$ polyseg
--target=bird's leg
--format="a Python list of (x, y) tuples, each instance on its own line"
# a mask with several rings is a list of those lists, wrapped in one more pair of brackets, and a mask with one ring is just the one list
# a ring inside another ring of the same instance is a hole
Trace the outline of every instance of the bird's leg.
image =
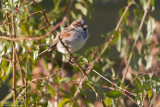
[(70, 61), (68, 62), (72, 65), (75, 65), (75, 61), (78, 59), (76, 57), (69, 55)]
[(71, 61), (74, 63), (77, 59), (76, 57), (71, 57)]

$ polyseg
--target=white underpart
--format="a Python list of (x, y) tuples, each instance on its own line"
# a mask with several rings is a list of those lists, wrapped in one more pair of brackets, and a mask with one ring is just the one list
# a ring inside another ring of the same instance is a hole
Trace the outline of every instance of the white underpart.
[[(88, 37), (84, 39), (83, 36), (84, 33), (87, 33), (88, 36), (88, 29), (87, 32), (81, 31), (73, 32), (72, 31), (71, 36), (67, 37), (62, 40), (65, 45), (69, 50), (71, 53), (75, 52), (81, 49), (86, 42), (88, 38)], [(57, 44), (57, 50), (62, 53), (67, 54), (68, 54), (68, 53), (61, 43), (59, 41)]]

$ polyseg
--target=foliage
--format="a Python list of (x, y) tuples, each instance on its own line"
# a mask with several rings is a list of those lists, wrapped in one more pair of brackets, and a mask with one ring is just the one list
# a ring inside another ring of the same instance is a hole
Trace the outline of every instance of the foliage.
[[(0, 92), (0, 105), (3, 106), (7, 105), (32, 106), (54, 106), (63, 107), (64, 105), (71, 106), (93, 106), (95, 102), (99, 99), (104, 106), (126, 106), (125, 100), (130, 100), (138, 106), (144, 106), (146, 101), (148, 101), (150, 106), (154, 104), (159, 93), (159, 83), (160, 85), (159, 75), (156, 75), (159, 68), (159, 59), (160, 61), (159, 51), (154, 52), (155, 49), (159, 48), (159, 43), (157, 39), (154, 42), (155, 35), (158, 35), (156, 31), (157, 23), (159, 23), (152, 14), (155, 8), (156, 0), (139, 0), (141, 1), (128, 0), (126, 5), (119, 10), (119, 20), (117, 25), (114, 30), (106, 34), (103, 34), (103, 37), (106, 41), (99, 46), (92, 47), (86, 50), (84, 56), (79, 53), (74, 53), (73, 56), (76, 56), (76, 61), (69, 63), (70, 58), (66, 55), (62, 55), (56, 51), (47, 53), (41, 58), (37, 58), (37, 55), (42, 51), (48, 48), (50, 44), (57, 34), (73, 21), (84, 17), (92, 18), (93, 4), (96, 1), (90, 0), (64, 0), (66, 1), (58, 0), (54, 0), (48, 1), (52, 8), (45, 10), (42, 4), (48, 2), (44, 0), (2, 0), (0, 6), (1, 11), (0, 12), (1, 17), (0, 22), (0, 91), (3, 87), (7, 87), (12, 90), (5, 93)], [(117, 51), (118, 61), (108, 57), (113, 55), (113, 49)], [(103, 0), (103, 4), (111, 1), (109, 0)]]

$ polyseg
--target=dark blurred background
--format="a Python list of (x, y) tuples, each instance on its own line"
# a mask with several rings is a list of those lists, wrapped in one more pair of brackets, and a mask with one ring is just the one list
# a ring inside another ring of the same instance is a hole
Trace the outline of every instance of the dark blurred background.
[[(121, 8), (127, 5), (127, 0), (93, 0), (93, 9), (92, 16), (93, 17), (89, 18), (86, 16), (83, 17), (83, 19), (87, 21), (89, 26), (89, 38), (87, 42), (83, 48), (79, 51), (81, 54), (87, 49), (90, 47), (99, 45), (103, 43), (105, 39), (100, 36), (103, 34), (106, 36), (106, 34), (114, 29), (119, 19), (119, 12)], [(160, 20), (160, 10), (159, 12), (160, 4), (160, 0), (156, 0), (156, 4), (155, 9), (152, 15), (153, 16), (154, 16), (156, 20)], [(46, 0), (40, 3), (43, 8), (44, 9), (48, 10), (53, 9), (53, 4), (52, 0)], [(139, 2), (139, 0), (134, 0), (137, 2)]]

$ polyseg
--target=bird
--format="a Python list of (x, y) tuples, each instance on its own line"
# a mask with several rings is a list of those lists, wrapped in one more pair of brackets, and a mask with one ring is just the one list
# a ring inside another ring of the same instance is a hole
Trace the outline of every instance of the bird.
[[(65, 47), (63, 45), (64, 44), (67, 48), (68, 48), (69, 52), (73, 53), (79, 50), (83, 47), (86, 42), (88, 38), (88, 26), (87, 22), (81, 19), (79, 20), (73, 21), (70, 26), (69, 26), (66, 28), (54, 39), (53, 40), (49, 48), (40, 53), (38, 56), (40, 56), (46, 52), (50, 51), (52, 47), (54, 47), (55, 46), (57, 51), (58, 51), (64, 54), (69, 54)], [(62, 41), (64, 43), (62, 44), (61, 42)], [(59, 38), (62, 40), (60, 41)]]

